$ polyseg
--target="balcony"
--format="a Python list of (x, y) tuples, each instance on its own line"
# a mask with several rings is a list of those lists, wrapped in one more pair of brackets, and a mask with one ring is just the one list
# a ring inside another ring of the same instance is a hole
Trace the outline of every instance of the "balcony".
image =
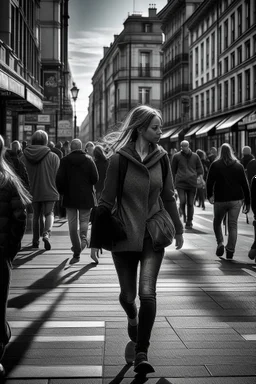
[(184, 62), (188, 63), (189, 57), (188, 53), (178, 54), (173, 60), (171, 60), (164, 66), (163, 71), (163, 75), (164, 75), (172, 69), (177, 65), (182, 64), (180, 63)]
[(169, 91), (165, 93), (164, 93), (163, 97), (163, 101), (164, 101), (172, 97), (176, 96), (180, 93), (185, 92), (189, 92), (191, 88), (191, 85), (189, 84), (181, 84), (177, 86)]

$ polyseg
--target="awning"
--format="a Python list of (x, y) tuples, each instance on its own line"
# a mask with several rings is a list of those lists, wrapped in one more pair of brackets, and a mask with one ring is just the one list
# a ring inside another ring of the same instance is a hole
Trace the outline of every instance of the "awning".
[(179, 137), (179, 134), (182, 132), (183, 128), (181, 128), (177, 130), (170, 138), (171, 141), (177, 141)]
[(231, 127), (246, 116), (253, 112), (255, 109), (256, 108), (234, 114), (229, 117), (223, 122), (216, 127), (216, 129), (217, 131), (226, 129)]
[(206, 134), (218, 124), (223, 121), (223, 118), (216, 118), (209, 121), (205, 124), (196, 132), (196, 136), (206, 135)]
[(194, 126), (186, 133), (184, 137), (186, 138), (187, 137), (191, 136), (197, 132), (202, 126), (202, 124), (201, 124)]
[(163, 132), (162, 137), (161, 135), (161, 139), (164, 139), (169, 137), (178, 129), (176, 128), (173, 128), (169, 129)]

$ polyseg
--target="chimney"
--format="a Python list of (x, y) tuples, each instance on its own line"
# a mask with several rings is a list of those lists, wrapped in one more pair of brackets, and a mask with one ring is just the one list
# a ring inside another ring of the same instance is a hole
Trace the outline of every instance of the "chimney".
[(149, 4), (148, 12), (148, 16), (151, 17), (156, 17), (157, 13), (157, 11), (156, 4)]
[(103, 49), (103, 51), (104, 57), (107, 52), (109, 48), (109, 47), (104, 46)]

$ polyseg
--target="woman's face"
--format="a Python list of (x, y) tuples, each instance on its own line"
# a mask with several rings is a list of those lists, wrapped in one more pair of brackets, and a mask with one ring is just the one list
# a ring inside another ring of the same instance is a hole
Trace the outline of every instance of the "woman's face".
[(161, 121), (159, 117), (155, 116), (151, 121), (148, 127), (148, 128), (142, 130), (141, 133), (143, 138), (150, 143), (158, 143), (161, 137), (162, 133), (162, 125)]

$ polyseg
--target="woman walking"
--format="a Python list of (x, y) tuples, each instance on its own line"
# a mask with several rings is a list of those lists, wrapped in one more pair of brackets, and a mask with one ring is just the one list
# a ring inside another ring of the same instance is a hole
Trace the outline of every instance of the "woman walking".
[[(4, 355), (5, 349), (11, 337), (11, 330), (6, 318), (7, 303), (9, 291), (9, 287), (11, 278), (11, 272), (12, 262), (17, 253), (20, 249), (21, 241), (25, 231), (26, 219), (26, 206), (31, 203), (30, 195), (22, 183), (20, 179), (4, 159), (4, 141), (1, 135), (0, 136), (0, 215), (0, 233), (1, 277), (0, 282), (1, 286), (0, 313), (0, 362), (1, 362)], [(4, 375), (4, 367), (0, 364), (0, 375)]]
[(221, 225), (224, 217), (227, 213), (228, 219), (228, 239), (226, 247), (226, 259), (232, 259), (234, 254), (237, 240), (237, 226), (238, 218), (244, 199), (245, 208), (243, 213), (248, 213), (250, 209), (250, 194), (248, 182), (243, 167), (235, 156), (231, 147), (228, 143), (223, 143), (220, 149), (220, 152), (216, 159), (211, 165), (209, 169), (206, 185), (207, 187), (207, 196), (211, 204), (214, 204), (214, 217), (213, 226), (217, 244), (216, 255), (219, 257), (223, 256), (224, 252), (224, 240)]
[[(178, 214), (168, 156), (165, 150), (157, 144), (161, 137), (162, 118), (159, 111), (149, 106), (142, 105), (135, 108), (130, 111), (119, 131), (113, 132), (105, 137), (105, 142), (109, 149), (110, 161), (105, 182), (105, 186), (99, 201), (99, 207), (104, 206), (111, 211), (115, 203), (118, 190), (120, 170), (120, 158), (124, 157), (127, 164), (122, 187), (122, 195), (118, 199), (117, 214), (123, 224), (127, 237), (113, 245), (112, 250), (113, 259), (119, 280), (121, 293), (119, 297), (120, 303), (126, 313), (128, 321), (128, 334), (134, 345), (131, 360), (135, 359), (134, 366), (134, 372), (144, 374), (155, 372), (148, 360), (147, 354), (150, 343), (150, 337), (156, 314), (156, 288), (157, 278), (164, 254), (164, 246), (157, 250), (153, 246), (153, 241), (147, 229), (147, 223), (153, 215), (166, 209), (174, 224), (176, 232), (176, 248), (180, 249), (183, 244), (183, 227)], [(140, 263), (139, 290), (140, 307), (138, 311), (135, 301), (137, 294), (137, 271)], [(166, 171), (163, 170), (163, 159), (166, 165)]]

